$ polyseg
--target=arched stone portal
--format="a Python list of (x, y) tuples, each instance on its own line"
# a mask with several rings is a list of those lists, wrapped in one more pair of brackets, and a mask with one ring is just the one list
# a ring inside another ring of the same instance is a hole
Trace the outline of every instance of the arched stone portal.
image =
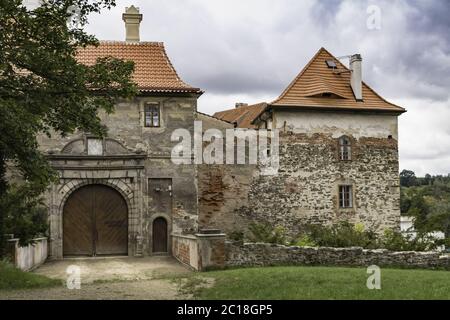
[(108, 186), (100, 184), (90, 184), (79, 188), (70, 194), (64, 205), (63, 214), (63, 256), (80, 255), (94, 256), (99, 255), (128, 255), (128, 210), (126, 201), (119, 192)]

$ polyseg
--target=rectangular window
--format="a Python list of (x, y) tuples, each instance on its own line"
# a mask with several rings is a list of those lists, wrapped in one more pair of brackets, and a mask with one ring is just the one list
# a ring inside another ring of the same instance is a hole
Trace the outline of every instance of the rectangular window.
[(341, 145), (340, 148), (340, 160), (342, 160), (346, 161), (351, 160), (351, 147), (346, 145)]
[(351, 208), (353, 207), (352, 187), (351, 185), (343, 185), (339, 186), (339, 207), (342, 208)]
[(160, 125), (160, 110), (159, 105), (153, 104), (146, 104), (144, 108), (144, 123), (145, 127), (159, 127)]

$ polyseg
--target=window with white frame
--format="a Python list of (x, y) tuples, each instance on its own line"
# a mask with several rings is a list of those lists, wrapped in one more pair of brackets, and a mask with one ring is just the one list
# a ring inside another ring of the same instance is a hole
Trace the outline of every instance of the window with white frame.
[(353, 206), (353, 201), (352, 186), (350, 185), (340, 185), (339, 188), (339, 207), (342, 208), (352, 208)]
[(346, 161), (351, 160), (351, 143), (350, 139), (346, 136), (343, 136), (339, 138), (339, 152), (340, 160)]
[(144, 126), (147, 127), (160, 127), (160, 109), (159, 105), (155, 104), (146, 104), (144, 107)]

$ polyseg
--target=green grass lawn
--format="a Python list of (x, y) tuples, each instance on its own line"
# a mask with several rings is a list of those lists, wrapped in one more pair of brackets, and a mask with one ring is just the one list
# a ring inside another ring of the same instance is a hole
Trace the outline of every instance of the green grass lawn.
[[(365, 268), (319, 267), (265, 267), (263, 268), (246, 268), (221, 271), (213, 271), (201, 274), (197, 274), (185, 284), (185, 289), (190, 287), (196, 299), (267, 299), (271, 300), (282, 299), (450, 299), (450, 271), (444, 271), (399, 269), (381, 269), (381, 290), (369, 290), (366, 286), (368, 275)], [(198, 286), (201, 277), (215, 278), (215, 284), (211, 287)]]
[(10, 264), (5, 262), (0, 261), (0, 290), (26, 289), (39, 288), (43, 288), (61, 285), (61, 281), (59, 280), (51, 279), (44, 276), (39, 275), (32, 273), (24, 272), (16, 268)]

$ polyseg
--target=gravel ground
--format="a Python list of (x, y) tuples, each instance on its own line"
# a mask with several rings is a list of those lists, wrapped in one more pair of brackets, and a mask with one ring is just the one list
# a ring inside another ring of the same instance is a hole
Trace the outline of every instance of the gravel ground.
[[(191, 272), (171, 257), (158, 257), (132, 258), (125, 257), (121, 258), (104, 258), (70, 259), (48, 262), (33, 271), (35, 273), (62, 280), (62, 285), (57, 287), (42, 289), (22, 290), (0, 291), (0, 299), (52, 300), (67, 299), (85, 300), (112, 299), (149, 299), (153, 300), (164, 299), (188, 299), (192, 297), (188, 294), (182, 293), (174, 282), (163, 278), (173, 276), (188, 276)], [(81, 273), (81, 289), (68, 289), (65, 283), (67, 278), (66, 268), (73, 265), (80, 267)]]

